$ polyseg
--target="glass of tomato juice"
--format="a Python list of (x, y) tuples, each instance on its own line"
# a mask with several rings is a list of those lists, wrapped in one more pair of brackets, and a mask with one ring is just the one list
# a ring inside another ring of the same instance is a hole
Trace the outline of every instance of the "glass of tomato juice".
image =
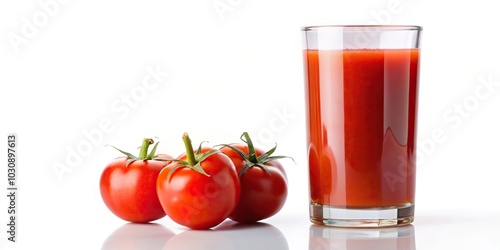
[(419, 76), (420, 41), (422, 27), (417, 26), (336, 25), (302, 27), (304, 50), (307, 142), (310, 192), (310, 220), (316, 224), (344, 227), (380, 227), (404, 225), (412, 223), (414, 219), (417, 112)]

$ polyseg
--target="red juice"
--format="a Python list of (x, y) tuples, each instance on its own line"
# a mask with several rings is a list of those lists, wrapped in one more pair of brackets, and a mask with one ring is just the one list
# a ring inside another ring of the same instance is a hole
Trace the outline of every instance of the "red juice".
[(350, 49), (346, 50), (305, 50), (306, 84), (307, 140), (308, 148), (311, 203), (338, 207), (359, 208), (397, 206), (414, 202), (415, 194), (416, 126), (419, 59), (420, 49)]

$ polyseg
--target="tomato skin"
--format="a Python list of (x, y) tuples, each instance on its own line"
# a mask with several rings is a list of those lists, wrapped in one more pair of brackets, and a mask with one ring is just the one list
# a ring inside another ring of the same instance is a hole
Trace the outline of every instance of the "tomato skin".
[[(241, 192), (240, 199), (236, 208), (231, 214), (229, 218), (235, 221), (243, 223), (252, 223), (272, 216), (279, 212), (284, 205), (288, 194), (287, 183), (287, 178), (283, 167), (278, 161), (274, 160), (265, 164), (268, 168), (270, 175), (260, 167), (254, 166), (249, 168), (240, 178)], [(221, 151), (228, 156), (233, 162), (239, 175), (245, 164), (243, 159), (238, 153), (227, 147), (222, 147)], [(234, 147), (241, 150), (247, 155), (249, 151), (247, 145), (243, 144), (230, 144)], [(263, 150), (255, 148), (256, 155), (259, 156), (263, 154)]]
[(130, 222), (139, 223), (145, 223), (162, 218), (166, 215), (158, 199), (156, 191), (156, 181), (160, 172), (165, 166), (165, 162), (152, 160), (138, 160), (131, 163), (127, 166), (128, 158), (121, 157), (114, 160), (105, 167), (100, 179), (100, 190), (102, 198), (107, 207), (117, 216), (122, 219)]
[[(220, 152), (218, 152), (203, 160), (200, 165), (203, 169), (210, 177), (206, 176), (188, 167), (179, 168), (172, 172), (170, 180), (168, 180), (168, 173), (176, 166), (180, 164), (179, 162), (174, 162), (168, 165), (160, 172), (157, 182), (157, 191), (160, 202), (167, 215), (175, 222), (193, 229), (208, 229), (217, 225), (224, 221), (236, 206), (240, 195), (240, 183), (233, 163), (228, 157)], [(186, 160), (186, 154), (182, 154), (176, 159)], [(203, 153), (213, 149), (206, 147), (200, 151)]]

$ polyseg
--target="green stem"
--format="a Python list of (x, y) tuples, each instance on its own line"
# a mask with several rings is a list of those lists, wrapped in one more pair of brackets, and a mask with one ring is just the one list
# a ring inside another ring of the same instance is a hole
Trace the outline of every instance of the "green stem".
[(138, 157), (140, 159), (146, 159), (148, 156), (148, 151), (149, 145), (153, 144), (154, 143), (153, 139), (149, 138), (144, 138), (140, 150)]
[(185, 132), (183, 135), (182, 139), (183, 139), (186, 151), (187, 158), (189, 166), (193, 166), (197, 164), (194, 153), (192, 143), (187, 133)]
[(244, 132), (242, 136), (245, 137), (245, 138), (249, 152), (249, 161), (253, 163), (257, 163), (258, 161), (257, 157), (256, 156), (255, 148), (254, 147), (251, 139), (248, 133), (246, 132)]

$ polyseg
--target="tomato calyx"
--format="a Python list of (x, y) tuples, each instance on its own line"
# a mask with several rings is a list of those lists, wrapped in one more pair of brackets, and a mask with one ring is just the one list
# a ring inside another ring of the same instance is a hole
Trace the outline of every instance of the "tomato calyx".
[(201, 162), (202, 162), (210, 156), (220, 151), (219, 150), (213, 149), (202, 153), (202, 144), (207, 141), (201, 142), (195, 154), (191, 140), (186, 132), (185, 132), (182, 137), (186, 151), (186, 156), (187, 160), (171, 160), (179, 162), (179, 164), (172, 168), (169, 172), (167, 176), (167, 180), (169, 183), (171, 176), (177, 169), (186, 167), (191, 169), (205, 176), (210, 177), (204, 170), (201, 166)]
[(241, 178), (246, 171), (252, 167), (258, 167), (262, 169), (269, 175), (271, 174), (266, 164), (271, 161), (285, 158), (294, 159), (288, 156), (272, 156), (278, 146), (275, 142), (275, 146), (263, 154), (257, 157), (255, 148), (251, 139), (247, 132), (243, 132), (240, 138), (243, 142), (247, 144), (248, 154), (237, 148), (229, 144), (222, 144), (219, 146), (227, 147), (234, 151), (243, 158), (244, 162), (244, 166), (240, 172), (239, 177)]
[[(128, 152), (122, 150), (114, 146), (110, 145), (106, 145), (106, 146), (110, 146), (117, 150), (126, 156), (127, 156), (128, 160), (126, 166), (127, 167), (132, 163), (139, 160), (148, 161), (146, 160), (166, 161), (170, 161), (173, 159), (167, 159), (162, 157), (155, 154), (159, 142), (156, 142), (156, 145), (152, 138), (144, 138), (141, 147), (139, 147), (140, 151), (138, 156), (134, 156), (134, 155)], [(149, 146), (151, 145), (154, 144), (152, 150), (148, 153)]]

